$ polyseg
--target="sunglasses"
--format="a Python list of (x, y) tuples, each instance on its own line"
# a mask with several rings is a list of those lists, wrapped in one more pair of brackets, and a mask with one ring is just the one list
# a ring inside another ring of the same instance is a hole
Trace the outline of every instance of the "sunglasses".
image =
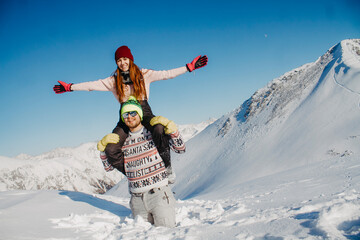
[(130, 114), (131, 117), (135, 117), (137, 114), (137, 112), (135, 111), (130, 111), (132, 112), (127, 112), (122, 114), (123, 119), (127, 119), (129, 116)]

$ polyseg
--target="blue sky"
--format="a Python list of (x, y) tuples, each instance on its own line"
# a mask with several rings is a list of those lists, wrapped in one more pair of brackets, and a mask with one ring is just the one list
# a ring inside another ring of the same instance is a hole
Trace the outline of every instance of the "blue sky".
[(21, 153), (36, 155), (60, 147), (74, 147), (82, 143), (97, 141), (104, 135), (112, 131), (118, 120), (119, 105), (110, 92), (73, 92), (56, 95), (51, 88), (59, 80), (75, 83), (109, 77), (115, 69), (114, 52), (121, 45), (129, 45), (138, 66), (158, 70), (165, 70), (183, 66), (200, 54), (208, 56), (209, 62), (206, 67), (170, 80), (152, 83), (150, 93), (150, 104), (155, 115), (164, 115), (179, 124), (198, 123), (212, 117), (217, 118), (239, 106), (258, 89), (264, 87), (269, 81), (299, 66), (314, 61), (334, 45), (347, 38), (360, 38), (360, 3), (356, 1), (307, 1), (144, 1), (36, 1), (14, 1), (0, 1), (0, 113), (0, 156), (14, 156)]

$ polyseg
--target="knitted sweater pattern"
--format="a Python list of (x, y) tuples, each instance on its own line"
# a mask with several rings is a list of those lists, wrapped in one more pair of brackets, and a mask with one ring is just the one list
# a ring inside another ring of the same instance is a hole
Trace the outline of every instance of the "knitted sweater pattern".
[[(130, 133), (121, 150), (124, 152), (124, 166), (127, 178), (128, 178), (130, 192), (137, 193), (145, 192), (153, 188), (163, 186), (168, 184), (167, 173), (165, 166), (152, 139), (152, 136), (150, 131), (143, 127), (140, 131), (134, 133)], [(186, 149), (185, 143), (179, 131), (176, 131), (170, 135), (169, 143), (170, 149), (179, 154), (185, 153)], [(109, 164), (105, 152), (100, 152), (100, 157), (102, 161), (104, 168), (107, 172), (114, 170), (114, 167)]]
[(130, 132), (122, 148), (124, 155), (124, 164), (126, 175), (128, 179), (130, 193), (140, 193), (148, 191), (153, 188), (164, 186), (168, 184), (167, 172), (163, 161), (159, 154), (157, 149), (152, 139), (152, 136), (150, 131), (143, 127), (142, 129), (134, 133)]

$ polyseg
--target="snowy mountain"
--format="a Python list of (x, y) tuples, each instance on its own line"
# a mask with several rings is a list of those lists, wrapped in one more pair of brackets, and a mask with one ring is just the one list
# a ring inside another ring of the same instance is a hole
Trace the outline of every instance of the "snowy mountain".
[[(176, 212), (177, 227), (173, 229), (155, 228), (140, 218), (132, 219), (128, 203), (129, 199), (126, 178), (105, 194), (88, 194), (70, 191), (14, 191), (0, 192), (0, 231), (5, 239), (187, 239), (360, 239), (360, 124), (360, 39), (345, 40), (333, 47), (317, 60), (286, 73), (255, 93), (238, 108), (217, 120), (187, 142), (187, 153), (180, 155), (173, 154), (173, 168), (177, 174), (176, 182), (172, 188), (178, 198)], [(54, 154), (56, 160), (68, 164), (75, 159), (75, 148)], [(15, 164), (2, 160), (14, 169), (18, 166), (24, 166), (27, 160)]]
[(197, 124), (193, 124), (179, 125), (178, 127), (185, 142), (186, 142), (197, 135), (198, 134), (202, 131), (209, 125), (216, 121), (216, 119), (212, 118), (211, 118), (206, 121)]
[(114, 171), (108, 174), (104, 171), (95, 143), (87, 143), (75, 148), (59, 148), (47, 153), (33, 157), (28, 155), (22, 154), (14, 158), (9, 158), (0, 156), (0, 191), (21, 189), (26, 190), (51, 189), (78, 191), (88, 193), (103, 193), (115, 184), (122, 179), (122, 174)]
[(255, 93), (237, 109), (225, 115), (187, 143), (187, 156), (176, 156), (175, 161), (175, 170), (179, 172), (177, 181), (182, 184), (176, 185), (174, 189), (182, 199), (197, 196), (227, 196), (235, 194), (239, 184), (317, 162), (326, 161), (335, 156), (344, 156), (359, 155), (360, 131), (360, 40), (344, 40), (329, 50), (315, 62), (307, 64), (295, 69), (272, 81), (266, 86)]
[[(96, 148), (96, 143), (87, 143), (75, 148), (59, 148), (44, 154), (37, 156), (33, 156), (21, 154), (14, 158), (0, 156), (0, 191), (13, 190), (28, 190), (51, 189), (76, 191), (88, 193), (103, 193), (120, 181), (124, 177), (121, 173), (114, 171), (107, 173), (105, 172), (99, 157), (99, 153)], [(179, 125), (179, 128), (183, 134), (186, 141), (200, 132), (207, 126), (216, 120), (210, 118), (209, 120), (198, 124)]]

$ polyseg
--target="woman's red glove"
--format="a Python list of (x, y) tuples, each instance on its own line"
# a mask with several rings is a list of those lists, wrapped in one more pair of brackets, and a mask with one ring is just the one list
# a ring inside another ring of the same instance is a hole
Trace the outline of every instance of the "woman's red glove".
[(72, 91), (71, 88), (72, 83), (69, 84), (61, 81), (59, 81), (57, 82), (61, 85), (54, 85), (53, 89), (56, 94), (60, 94), (65, 92), (69, 92)]
[(191, 72), (196, 69), (203, 67), (207, 65), (208, 59), (206, 55), (202, 56), (201, 55), (197, 57), (190, 63), (186, 64), (186, 66), (189, 72)]

